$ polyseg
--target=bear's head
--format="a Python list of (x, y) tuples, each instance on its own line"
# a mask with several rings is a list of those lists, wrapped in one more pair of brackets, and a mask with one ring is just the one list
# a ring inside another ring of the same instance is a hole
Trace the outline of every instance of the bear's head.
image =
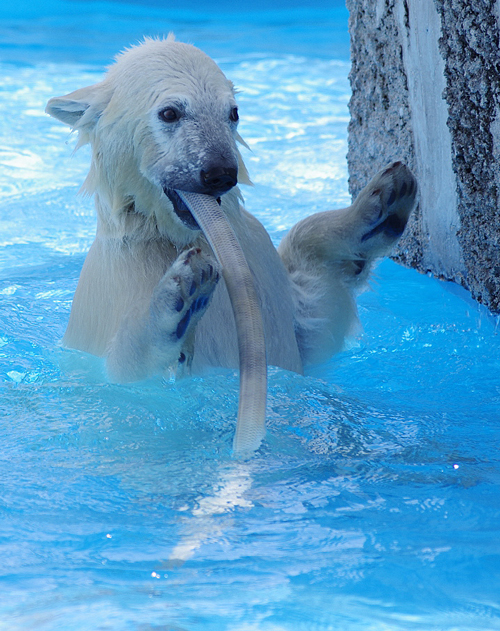
[(177, 42), (170, 36), (163, 40), (147, 39), (142, 43), (123, 52), (109, 69), (103, 81), (49, 101), (45, 111), (79, 132), (78, 147), (90, 142), (92, 149), (92, 164), (83, 188), (88, 194), (95, 194), (100, 221), (110, 227), (123, 223), (122, 217), (134, 213), (142, 217), (177, 245), (183, 245), (193, 240), (193, 229), (196, 225), (178, 202), (174, 189), (221, 196), (235, 186), (237, 182), (251, 183), (237, 146), (237, 142), (244, 144), (237, 131), (238, 113), (233, 84), (227, 79), (213, 60), (193, 46)]

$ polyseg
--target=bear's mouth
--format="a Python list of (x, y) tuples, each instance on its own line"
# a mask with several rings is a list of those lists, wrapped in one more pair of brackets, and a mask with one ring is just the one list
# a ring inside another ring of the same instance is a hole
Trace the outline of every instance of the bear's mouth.
[[(165, 188), (164, 192), (171, 202), (175, 213), (185, 226), (193, 230), (201, 230), (201, 229), (190, 211), (186, 205), (174, 189)], [(220, 206), (221, 203), (221, 199), (219, 196), (216, 200)]]

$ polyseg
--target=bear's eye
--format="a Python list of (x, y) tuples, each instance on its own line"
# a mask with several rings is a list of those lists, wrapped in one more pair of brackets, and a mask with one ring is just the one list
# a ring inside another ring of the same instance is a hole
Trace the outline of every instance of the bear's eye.
[(239, 119), (238, 109), (237, 107), (233, 107), (230, 113), (230, 120), (233, 122), (237, 122)]
[(168, 123), (172, 123), (177, 121), (180, 117), (180, 113), (172, 107), (168, 107), (160, 111), (158, 115), (161, 120)]

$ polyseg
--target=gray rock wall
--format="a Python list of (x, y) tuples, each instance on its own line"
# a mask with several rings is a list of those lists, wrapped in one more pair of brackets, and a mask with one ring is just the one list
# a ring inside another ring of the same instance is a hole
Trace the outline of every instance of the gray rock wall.
[(499, 4), (492, 0), (347, 0), (350, 18), (352, 68), (348, 159), (351, 193), (355, 196), (370, 177), (389, 162), (396, 159), (404, 160), (417, 176), (420, 186), (419, 204), (394, 257), (406, 265), (461, 284), (469, 289), (474, 297), (495, 312), (500, 312), (500, 88)]

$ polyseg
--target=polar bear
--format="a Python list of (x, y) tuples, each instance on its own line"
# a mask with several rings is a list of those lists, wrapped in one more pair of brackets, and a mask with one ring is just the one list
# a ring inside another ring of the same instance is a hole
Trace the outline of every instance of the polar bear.
[(140, 380), (173, 369), (199, 372), (211, 366), (237, 368), (238, 350), (234, 319), (225, 285), (206, 239), (175, 190), (209, 194), (216, 198), (236, 234), (253, 276), (262, 312), (268, 364), (301, 373), (305, 365), (323, 360), (340, 350), (357, 324), (356, 295), (366, 284), (375, 261), (388, 253), (401, 235), (415, 202), (417, 183), (408, 168), (397, 161), (376, 175), (349, 208), (311, 214), (293, 227), (276, 250), (262, 224), (244, 209), (238, 185), (251, 183), (238, 148), (243, 141), (237, 130), (239, 116), (234, 87), (212, 59), (195, 47), (169, 38), (147, 39), (119, 55), (101, 82), (49, 100), (46, 112), (79, 132), (78, 147), (90, 142), (92, 152), (91, 167), (82, 189), (94, 196), (97, 213), (97, 234), (84, 263), (74, 299), (63, 345), (105, 357), (110, 379), (121, 382)]

